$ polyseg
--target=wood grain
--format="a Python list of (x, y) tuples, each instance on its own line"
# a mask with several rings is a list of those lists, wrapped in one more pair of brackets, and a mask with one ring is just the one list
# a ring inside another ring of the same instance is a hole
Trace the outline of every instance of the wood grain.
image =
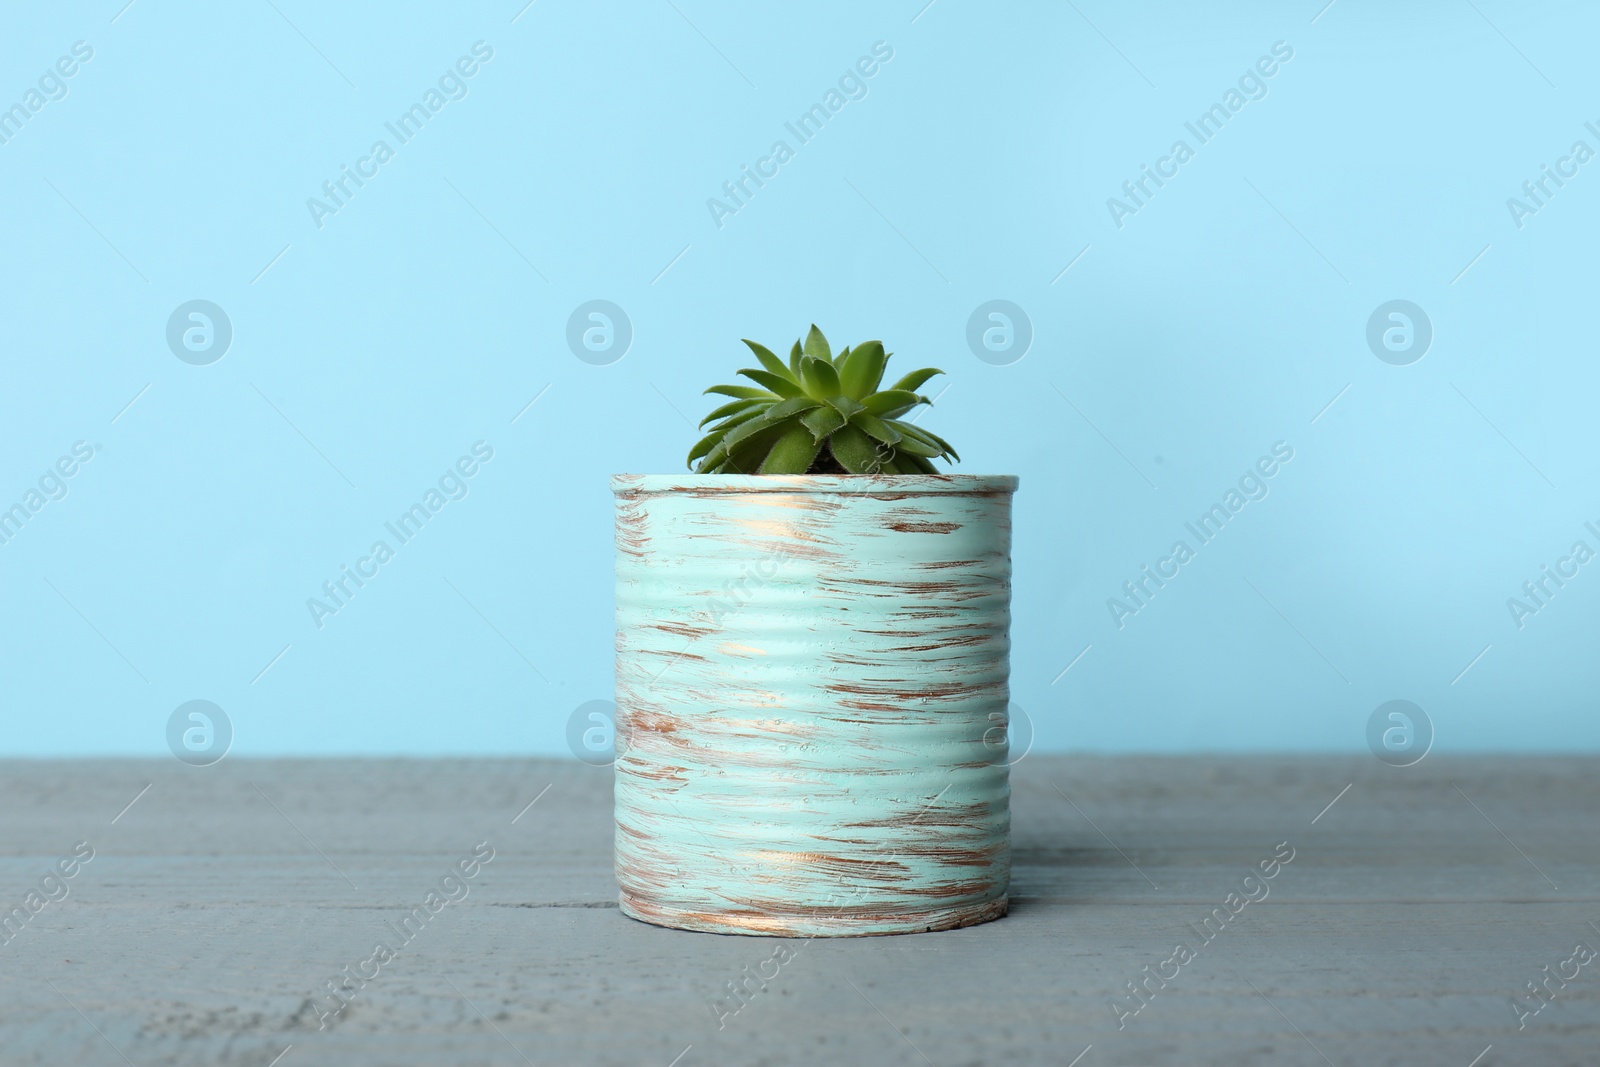
[[(997, 923), (907, 938), (757, 940), (667, 930), (621, 917), (612, 869), (612, 772), (566, 760), (226, 761), (202, 770), (158, 761), (0, 761), (0, 903), (10, 908), (75, 841), (91, 840), (97, 855), (0, 955), (0, 1063), (126, 1067), (111, 1041), (136, 1065), (267, 1064), (292, 1043), (278, 1067), (479, 1064), (645, 1065), (691, 1067), (713, 1064), (1069, 1064), (1091, 1043), (1077, 1067), (1260, 1065), (1466, 1067), (1492, 1044), (1476, 1067), (1594, 1065), (1600, 1033), (1600, 976), (1587, 968), (1519, 1032), (1511, 1005), (1527, 983), (1569, 956), (1575, 941), (1600, 942), (1600, 758), (1429, 757), (1416, 767), (1395, 770), (1361, 757), (1080, 758), (1031, 754), (1013, 769), (1012, 913)], [(497, 851), (464, 900), (442, 911), (330, 1029), (318, 1031), (304, 1009), (327, 979), (361, 958), (465, 850), (486, 839)], [(1255, 902), (1119, 1032), (1110, 1004), (1284, 840), (1296, 853)], [(730, 981), (756, 989), (729, 1015)], [(113, 825), (111, 820), (149, 783), (150, 790)]]

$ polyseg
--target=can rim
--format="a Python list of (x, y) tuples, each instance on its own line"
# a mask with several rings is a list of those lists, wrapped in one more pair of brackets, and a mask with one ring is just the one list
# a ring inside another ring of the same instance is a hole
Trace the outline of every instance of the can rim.
[(935, 474), (897, 475), (857, 474), (753, 475), (721, 474), (613, 474), (610, 480), (612, 492), (618, 496), (686, 493), (694, 495), (768, 493), (842, 495), (986, 495), (1015, 493), (1020, 481), (1013, 475)]

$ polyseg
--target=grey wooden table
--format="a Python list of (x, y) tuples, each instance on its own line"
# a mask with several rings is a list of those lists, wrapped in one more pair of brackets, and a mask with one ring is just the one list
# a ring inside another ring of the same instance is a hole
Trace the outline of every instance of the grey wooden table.
[[(203, 770), (168, 761), (0, 762), (0, 971), (0, 1064), (337, 1064), (668, 1065), (747, 1064), (1362, 1065), (1600, 1064), (1600, 964), (1574, 948), (1600, 947), (1600, 759), (1433, 757), (1404, 770), (1364, 758), (1079, 758), (1032, 755), (1014, 768), (1014, 911), (994, 924), (945, 933), (801, 942), (682, 933), (631, 922), (617, 911), (610, 862), (610, 771), (567, 761), (227, 761)], [(351, 974), (338, 1001), (325, 991), (348, 967)], [(378, 941), (401, 950), (386, 961), (373, 956)]]

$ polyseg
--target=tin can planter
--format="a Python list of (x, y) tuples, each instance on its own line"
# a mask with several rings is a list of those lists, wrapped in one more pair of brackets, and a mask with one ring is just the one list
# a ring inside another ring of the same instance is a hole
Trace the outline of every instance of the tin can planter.
[(957, 475), (623, 476), (611, 482), (617, 504), (616, 867), (623, 913), (648, 923), (689, 930), (781, 936), (856, 936), (940, 930), (999, 919), (1008, 909), (1010, 811), (1005, 731), (1009, 691), (1010, 516), (1015, 477)]

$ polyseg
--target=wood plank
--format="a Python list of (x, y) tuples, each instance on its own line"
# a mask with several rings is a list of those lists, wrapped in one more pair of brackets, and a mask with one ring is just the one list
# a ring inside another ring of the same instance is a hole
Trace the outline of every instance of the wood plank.
[[(1413, 768), (1391, 769), (1367, 757), (1065, 757), (1031, 755), (1014, 769), (1014, 911), (1007, 919), (967, 930), (887, 938), (779, 942), (657, 929), (620, 916), (610, 866), (610, 770), (554, 760), (231, 760), (200, 770), (168, 761), (0, 761), (0, 911), (9, 912), (79, 840), (96, 854), (0, 951), (0, 1063), (266, 1064), (293, 1044), (279, 1064), (668, 1064), (693, 1045), (678, 1063), (1068, 1064), (1092, 1045), (1076, 1067), (1153, 1064), (1431, 1064), (1476, 1065), (1600, 1063), (1600, 959), (1584, 967), (1519, 1031), (1512, 1001), (1584, 943), (1600, 949), (1600, 759), (1580, 757), (1431, 757)], [(459, 859), (487, 840), (495, 857), (465, 884), (468, 896), (434, 914), (323, 1031), (312, 1008), (327, 979), (363, 960)], [(1294, 856), (1208, 943), (1193, 931), (1284, 841)], [(1120, 1029), (1111, 1001), (1169, 957), (1180, 939), (1196, 952)], [(743, 1006), (727, 998), (727, 984), (760, 969), (780, 943), (795, 955)]]

